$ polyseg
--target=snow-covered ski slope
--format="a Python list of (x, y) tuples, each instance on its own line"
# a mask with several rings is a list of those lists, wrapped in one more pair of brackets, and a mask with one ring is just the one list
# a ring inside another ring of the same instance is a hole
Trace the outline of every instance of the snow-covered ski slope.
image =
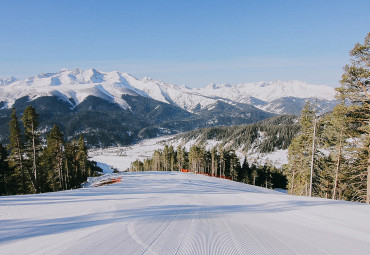
[(369, 205), (338, 201), (285, 195), (274, 191), (221, 179), (188, 173), (168, 172), (121, 173), (122, 182), (110, 185), (44, 194), (0, 197), (0, 254), (165, 254), (349, 254), (370, 254), (370, 209)]

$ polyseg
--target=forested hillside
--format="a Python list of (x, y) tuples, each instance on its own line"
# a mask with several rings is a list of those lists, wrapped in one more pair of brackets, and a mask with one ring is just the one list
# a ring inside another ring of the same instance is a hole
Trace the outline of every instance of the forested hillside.
[(32, 106), (27, 106), (23, 113), (21, 126), (15, 109), (13, 108), (10, 118), (9, 130), (10, 129), (9, 143), (6, 147), (0, 144), (0, 195), (8, 195), (38, 193), (53, 191), (66, 190), (80, 187), (83, 182), (85, 182), (88, 176), (94, 176), (103, 171), (94, 162), (88, 160), (87, 148), (83, 136), (80, 136), (78, 140), (72, 140), (66, 143), (63, 134), (57, 125), (54, 125), (52, 129), (46, 135), (46, 142), (43, 142), (40, 135), (38, 115)]
[(209, 140), (217, 141), (220, 147), (236, 150), (241, 148), (245, 152), (252, 150), (263, 153), (272, 151), (276, 149), (287, 149), (293, 138), (297, 133), (299, 129), (298, 121), (298, 117), (293, 115), (282, 115), (274, 117), (252, 124), (228, 127), (214, 127), (195, 130), (184, 134), (179, 135), (174, 138), (176, 140), (181, 140), (183, 144), (191, 140), (200, 145), (206, 145)]
[[(256, 162), (249, 164), (247, 159), (248, 155), (245, 156), (241, 164), (240, 157), (235, 150), (243, 148), (245, 154), (252, 149), (261, 153), (267, 152), (271, 152), (278, 149), (287, 149), (291, 141), (298, 131), (297, 117), (292, 115), (283, 115), (270, 118), (266, 120), (253, 124), (228, 127), (217, 127), (200, 129), (176, 136), (173, 140), (166, 141), (170, 144), (175, 141), (181, 141), (180, 145), (175, 148), (171, 145), (165, 145), (163, 149), (155, 150), (152, 157), (142, 161), (137, 160), (131, 164), (130, 171), (179, 171), (183, 169), (187, 171), (225, 178), (254, 185), (270, 188), (286, 188), (287, 182), (286, 178), (281, 168), (277, 168), (270, 164), (260, 164)], [(209, 141), (217, 141), (217, 145), (209, 149)], [(192, 140), (192, 146), (187, 150), (183, 146)]]
[[(79, 104), (75, 106), (73, 98), (63, 100), (56, 96), (43, 96), (32, 100), (27, 96), (17, 99), (13, 106), (17, 112), (22, 113), (28, 105), (33, 106), (39, 114), (40, 130), (42, 137), (56, 124), (64, 134), (67, 141), (78, 139), (82, 133), (89, 147), (106, 147), (116, 145), (127, 145), (143, 139), (169, 134), (174, 134), (208, 126), (225, 126), (252, 123), (275, 115), (263, 111), (252, 106), (244, 104), (232, 105), (220, 102), (216, 103), (215, 107), (210, 110), (200, 110), (195, 114), (173, 105), (138, 95), (122, 95), (120, 100), (124, 100), (129, 108), (125, 109), (116, 103), (92, 95), (87, 97)], [(9, 143), (9, 126), (11, 109), (0, 108), (0, 143)]]

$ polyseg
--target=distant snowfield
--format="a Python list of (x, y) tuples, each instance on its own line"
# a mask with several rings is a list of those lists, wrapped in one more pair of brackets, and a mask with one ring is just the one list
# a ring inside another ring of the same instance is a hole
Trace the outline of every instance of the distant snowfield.
[(108, 169), (111, 167), (116, 169), (119, 171), (125, 171), (129, 168), (131, 163), (138, 159), (142, 161), (147, 158), (152, 157), (155, 150), (164, 148), (164, 142), (174, 137), (174, 136), (164, 136), (156, 138), (144, 140), (138, 143), (131, 146), (114, 147), (103, 149), (90, 150), (89, 153), (90, 159), (98, 162), (103, 169), (106, 174), (113, 171)]
[(369, 254), (370, 240), (370, 206), (363, 204), (314, 198), (291, 196), (270, 190), (227, 180), (188, 173), (168, 172), (122, 173), (116, 175), (122, 176), (122, 182), (95, 188), (89, 188), (44, 194), (0, 197), (0, 254), (172, 254), (357, 254)]

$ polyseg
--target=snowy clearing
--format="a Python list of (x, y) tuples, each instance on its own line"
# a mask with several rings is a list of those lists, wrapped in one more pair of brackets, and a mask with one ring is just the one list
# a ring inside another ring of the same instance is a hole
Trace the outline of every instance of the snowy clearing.
[(109, 166), (114, 168), (120, 171), (126, 171), (130, 167), (131, 163), (138, 159), (142, 161), (147, 158), (152, 157), (155, 150), (164, 148), (164, 142), (176, 136), (174, 135), (170, 136), (162, 136), (157, 138), (149, 139), (144, 140), (136, 144), (130, 146), (126, 146), (114, 147), (102, 149), (90, 150), (89, 153), (91, 160), (98, 162), (98, 165), (103, 168), (104, 173), (109, 173)]
[(277, 192), (232, 181), (188, 173), (168, 172), (140, 172), (113, 174), (99, 177), (97, 181), (110, 177), (122, 177), (121, 182), (106, 186), (34, 195), (0, 197), (0, 254), (172, 254), (369, 254), (370, 240), (370, 206), (363, 204), (314, 198), (290, 196)]

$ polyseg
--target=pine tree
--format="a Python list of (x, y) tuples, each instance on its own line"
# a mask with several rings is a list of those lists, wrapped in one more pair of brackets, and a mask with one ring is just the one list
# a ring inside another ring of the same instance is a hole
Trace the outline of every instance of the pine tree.
[(85, 181), (87, 177), (91, 175), (90, 170), (88, 164), (88, 159), (87, 148), (84, 139), (82, 135), (80, 135), (78, 142), (78, 146), (77, 159), (79, 164), (80, 170), (82, 174), (82, 179), (80, 180), (80, 184), (81, 183)]
[(144, 159), (143, 166), (144, 171), (151, 171), (152, 169), (153, 160), (151, 159)]
[(23, 152), (24, 154), (24, 145), (22, 140), (20, 128), (18, 119), (16, 115), (16, 111), (13, 107), (11, 116), (11, 120), (9, 124), (10, 132), (10, 141), (9, 148), (11, 151), (9, 158), (10, 167), (14, 169), (15, 175), (21, 184), (20, 186), (19, 193), (23, 194), (32, 193), (36, 192), (34, 184), (30, 175), (25, 166)]
[(291, 143), (289, 147), (288, 152), (289, 164), (287, 169), (288, 181), (289, 181), (288, 185), (289, 193), (299, 195), (310, 195), (310, 179), (311, 167), (313, 156), (312, 146), (314, 138), (314, 126), (315, 124), (314, 119), (315, 113), (312, 106), (309, 102), (307, 102), (301, 113), (300, 122), (301, 129), (299, 135), (294, 138)]
[(365, 183), (366, 192), (360, 197), (364, 197), (365, 202), (370, 204), (370, 106), (370, 96), (369, 92), (370, 84), (370, 33), (368, 33), (364, 40), (364, 44), (357, 43), (350, 53), (353, 58), (351, 64), (344, 66), (344, 74), (342, 75), (341, 86), (337, 90), (341, 99), (351, 103), (351, 105), (348, 109), (347, 115), (351, 117), (358, 126), (358, 131), (363, 134), (358, 138), (359, 149), (357, 153), (359, 157), (368, 162), (358, 162), (358, 166), (364, 166), (363, 173), (364, 178), (360, 182)]
[(256, 165), (254, 164), (253, 163), (250, 169), (250, 173), (249, 184), (256, 185), (257, 185), (257, 181), (256, 183), (258, 176), (258, 170)]
[(177, 148), (177, 159), (178, 171), (180, 171), (185, 168), (185, 156), (186, 152), (184, 148), (183, 148), (179, 145)]
[(215, 146), (213, 149), (212, 147), (211, 154), (211, 176), (215, 176), (217, 175), (218, 161), (217, 149)]
[(322, 184), (318, 190), (324, 191), (325, 189), (324, 197), (335, 199), (343, 195), (338, 191), (342, 190), (341, 186), (343, 186), (344, 182), (350, 182), (350, 180), (345, 178), (343, 168), (347, 163), (344, 155), (348, 154), (348, 138), (353, 134), (349, 118), (346, 116), (347, 108), (343, 101), (334, 108), (333, 112), (326, 116), (323, 121), (323, 131), (321, 137), (321, 147), (329, 152), (329, 156), (322, 158), (320, 163), (321, 167), (320, 176)]
[(153, 155), (152, 164), (152, 170), (155, 171), (162, 171), (162, 164), (161, 162), (162, 154), (160, 150), (155, 150)]
[(64, 164), (66, 176), (67, 176), (67, 184), (68, 182), (67, 188), (77, 188), (79, 185), (79, 180), (82, 179), (81, 173), (78, 162), (77, 161), (77, 155), (78, 147), (75, 140), (72, 141), (65, 144), (65, 159), (64, 157), (65, 162)]
[(35, 110), (32, 106), (27, 106), (23, 114), (22, 120), (24, 128), (25, 138), (26, 143), (25, 144), (25, 152), (30, 163), (31, 171), (33, 175), (33, 180), (35, 184), (36, 191), (40, 190), (38, 178), (39, 155), (41, 150), (39, 134), (38, 133), (38, 126), (39, 124), (38, 119), (38, 115)]
[(7, 159), (8, 155), (6, 149), (0, 143), (0, 195), (5, 195), (10, 194), (9, 190), (10, 174), (10, 170), (9, 168)]
[(236, 152), (232, 150), (229, 154), (229, 175), (231, 179), (236, 181), (238, 178), (238, 173), (239, 173), (241, 168), (239, 159), (235, 153)]
[(170, 171), (174, 171), (175, 161), (175, 154), (173, 146), (171, 146), (173, 145), (169, 146), (169, 169)]
[(47, 134), (47, 146), (43, 154), (42, 160), (42, 164), (45, 170), (48, 174), (48, 181), (51, 185), (51, 189), (54, 191), (66, 189), (66, 185), (64, 175), (64, 143), (63, 134), (60, 130), (58, 126), (54, 125), (49, 134)]
[(226, 154), (225, 149), (220, 146), (218, 150), (219, 154), (219, 174), (220, 178), (222, 175), (223, 177), (225, 176), (226, 164)]
[(247, 178), (248, 180), (247, 174), (249, 169), (248, 160), (247, 162), (247, 157), (245, 157), (242, 164), (241, 168), (239, 169), (238, 176), (238, 181), (241, 182), (248, 183), (248, 182)]
[(135, 159), (135, 161), (131, 163), (130, 168), (130, 172), (133, 172), (144, 171), (144, 166), (142, 161), (141, 163), (141, 161), (137, 159), (136, 161)]

